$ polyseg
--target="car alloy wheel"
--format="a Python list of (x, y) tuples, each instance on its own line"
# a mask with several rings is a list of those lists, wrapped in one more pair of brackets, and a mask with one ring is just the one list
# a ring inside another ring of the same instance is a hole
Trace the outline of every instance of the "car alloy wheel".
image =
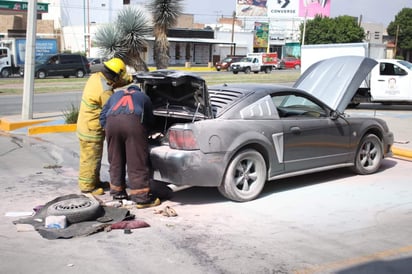
[(373, 134), (369, 134), (362, 139), (356, 153), (355, 164), (353, 168), (356, 173), (363, 175), (370, 174), (376, 172), (379, 168), (381, 164), (383, 156), (383, 149), (381, 140), (377, 136)]
[(83, 78), (85, 74), (84, 71), (80, 69), (81, 70), (77, 70), (76, 75), (77, 78)]
[(262, 190), (266, 181), (267, 175), (266, 164), (262, 155), (254, 149), (246, 149), (236, 154), (229, 164), (226, 171), (223, 183), (218, 188), (219, 192), (225, 197), (235, 201), (243, 202), (252, 200), (258, 196)]
[(42, 70), (41, 70), (37, 73), (37, 77), (40, 79), (44, 79), (46, 76), (46, 72)]

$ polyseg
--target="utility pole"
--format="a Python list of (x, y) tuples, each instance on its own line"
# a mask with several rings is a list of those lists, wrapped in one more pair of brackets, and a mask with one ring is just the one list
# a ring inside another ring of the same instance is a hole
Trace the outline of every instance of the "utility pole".
[(234, 40), (234, 29), (236, 17), (236, 13), (237, 12), (233, 11), (232, 18), (232, 23), (231, 38), (231, 48), (230, 55), (234, 55), (234, 50), (233, 46)]
[(34, 82), (35, 55), (36, 38), (37, 18), (37, 0), (28, 1), (28, 7), (27, 11), (28, 15), (27, 22), (27, 28), (25, 50), (24, 80), (23, 94), (22, 107), (22, 120), (33, 119), (33, 112), (32, 108), (33, 104)]
[(396, 58), (397, 50), (398, 37), (399, 33), (399, 25), (397, 25), (397, 27), (395, 39), (394, 55), (393, 58)]

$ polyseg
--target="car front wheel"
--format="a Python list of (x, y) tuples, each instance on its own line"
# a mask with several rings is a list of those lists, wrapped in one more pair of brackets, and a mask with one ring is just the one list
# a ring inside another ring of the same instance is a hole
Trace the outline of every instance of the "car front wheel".
[(218, 188), (219, 192), (224, 196), (229, 199), (240, 202), (246, 202), (254, 199), (261, 193), (267, 178), (266, 164), (262, 155), (254, 149), (248, 149), (237, 153), (228, 165), (222, 184)]
[(78, 71), (77, 69), (76, 76), (78, 78), (83, 78), (85, 76), (85, 72), (83, 70), (79, 69)]
[(1, 73), (1, 77), (4, 78), (8, 78), (10, 75), (11, 74), (8, 68), (6, 68), (2, 70)]
[(363, 175), (370, 174), (376, 172), (379, 168), (381, 164), (383, 157), (383, 146), (381, 140), (377, 136), (373, 134), (369, 134), (362, 139), (357, 150), (355, 161), (353, 169), (356, 173)]

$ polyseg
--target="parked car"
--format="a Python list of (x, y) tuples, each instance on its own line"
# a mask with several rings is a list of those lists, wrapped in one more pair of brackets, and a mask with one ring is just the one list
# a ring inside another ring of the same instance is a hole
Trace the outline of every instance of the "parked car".
[(104, 66), (103, 62), (107, 60), (104, 58), (88, 58), (89, 63), (90, 65), (90, 69), (91, 73), (94, 73), (102, 70)]
[(376, 172), (380, 168), (382, 159), (390, 154), (394, 138), (385, 121), (374, 117), (351, 117), (343, 113), (360, 84), (377, 62), (369, 58), (357, 56), (344, 56), (320, 61), (306, 70), (292, 87), (271, 84), (249, 83), (234, 84), (230, 83), (207, 87), (205, 81), (197, 75), (179, 71), (162, 70), (136, 75), (137, 80), (141, 85), (145, 93), (152, 99), (156, 120), (151, 142), (150, 156), (155, 180), (170, 184), (209, 187), (217, 187), (221, 194), (229, 199), (242, 202), (254, 199), (259, 195), (267, 181), (273, 181), (277, 179), (349, 166), (356, 174), (368, 174)]
[(285, 57), (280, 60), (280, 68), (283, 69), (300, 69), (301, 65), (301, 60), (295, 57)]
[(235, 62), (239, 62), (244, 56), (229, 56), (220, 61), (216, 62), (215, 66), (217, 71), (224, 70), (230, 71), (230, 65)]
[[(45, 78), (49, 76), (62, 76), (65, 78), (72, 76), (79, 78), (83, 78), (85, 75), (90, 73), (90, 65), (86, 57), (82, 55), (76, 54), (54, 54), (52, 55), (45, 55), (41, 56), (35, 60), (35, 76), (40, 79)], [(23, 67), (20, 71), (20, 75), (24, 77), (24, 70)]]

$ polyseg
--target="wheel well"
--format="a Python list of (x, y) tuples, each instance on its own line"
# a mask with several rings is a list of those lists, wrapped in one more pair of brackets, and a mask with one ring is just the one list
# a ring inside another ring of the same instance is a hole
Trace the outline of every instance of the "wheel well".
[(383, 138), (382, 133), (379, 129), (375, 128), (371, 128), (367, 130), (362, 136), (363, 139), (366, 135), (372, 134), (376, 135), (382, 142)]
[(262, 145), (255, 143), (251, 143), (253, 144), (247, 144), (246, 146), (242, 147), (235, 152), (232, 156), (231, 158), (232, 158), (237, 154), (242, 151), (249, 149), (253, 149), (260, 153), (264, 159), (265, 160), (266, 170), (268, 170), (270, 165), (269, 160), (269, 156), (267, 151)]

